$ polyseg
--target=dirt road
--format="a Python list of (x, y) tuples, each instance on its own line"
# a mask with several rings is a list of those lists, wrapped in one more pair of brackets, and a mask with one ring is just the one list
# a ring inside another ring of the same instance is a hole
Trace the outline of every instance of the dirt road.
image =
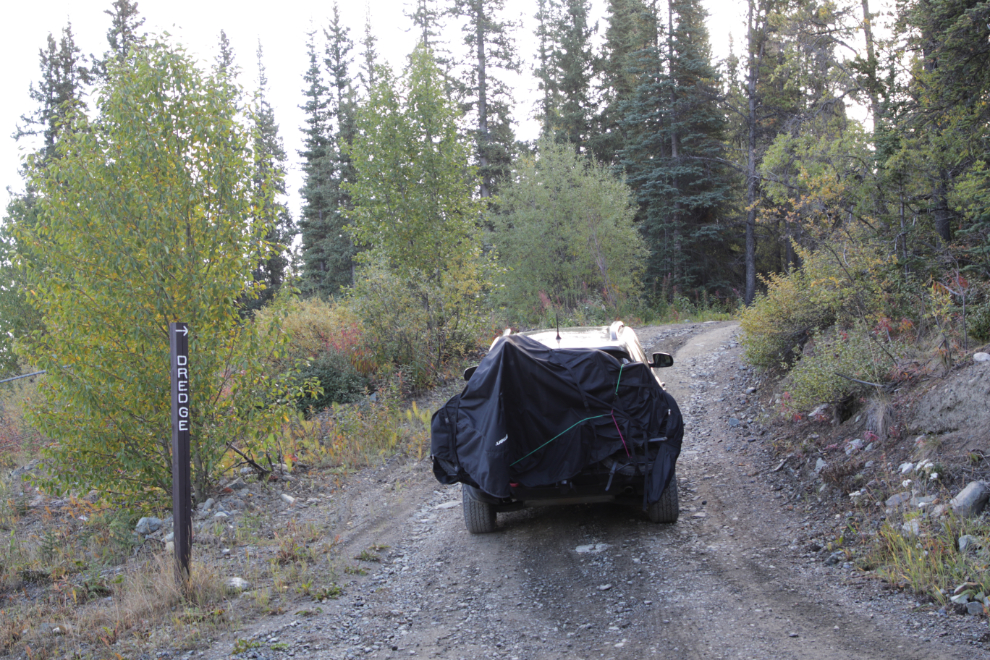
[[(810, 513), (804, 502), (765, 480), (773, 466), (758, 428), (742, 414), (753, 376), (741, 368), (735, 323), (641, 329), (644, 346), (675, 351), (675, 366), (663, 373), (668, 387), (682, 407), (686, 422), (685, 447), (678, 465), (682, 518), (674, 525), (652, 525), (640, 511), (609, 505), (539, 508), (499, 515), (499, 531), (475, 537), (464, 530), (459, 487), (440, 487), (425, 463), (385, 468), (362, 475), (336, 502), (331, 511), (349, 557), (375, 545), (383, 558), (365, 577), (355, 577), (340, 600), (301, 606), (236, 634), (262, 643), (237, 658), (352, 658), (652, 658), (897, 658), (987, 657), (983, 649), (947, 634), (934, 617), (910, 613), (914, 605), (907, 597), (888, 593), (847, 566), (826, 566), (800, 543), (800, 532)], [(230, 658), (232, 640), (215, 645), (207, 657)]]

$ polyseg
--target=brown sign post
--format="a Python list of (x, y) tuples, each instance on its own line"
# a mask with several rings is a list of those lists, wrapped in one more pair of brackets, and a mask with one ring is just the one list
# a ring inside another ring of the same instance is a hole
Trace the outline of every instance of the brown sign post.
[(191, 397), (189, 387), (188, 324), (177, 322), (169, 324), (171, 363), (171, 411), (172, 433), (172, 486), (174, 549), (177, 580), (182, 584), (189, 580), (192, 537), (191, 475), (190, 444), (191, 410)]

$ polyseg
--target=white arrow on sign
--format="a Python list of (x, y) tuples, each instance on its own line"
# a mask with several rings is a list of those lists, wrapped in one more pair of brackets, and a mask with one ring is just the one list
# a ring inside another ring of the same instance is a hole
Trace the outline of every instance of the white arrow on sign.
[(188, 327), (186, 326), (181, 328), (177, 328), (177, 332), (181, 332), (183, 336), (187, 336), (188, 334)]

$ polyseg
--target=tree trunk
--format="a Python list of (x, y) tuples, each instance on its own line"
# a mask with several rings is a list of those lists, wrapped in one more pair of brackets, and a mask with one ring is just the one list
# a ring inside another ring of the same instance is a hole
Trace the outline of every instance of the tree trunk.
[(747, 193), (747, 214), (745, 234), (745, 283), (744, 304), (751, 305), (755, 297), (756, 281), (756, 266), (755, 262), (756, 242), (755, 232), (756, 208), (756, 85), (758, 59), (755, 52), (753, 43), (755, 28), (753, 22), (754, 0), (748, 0), (748, 27), (749, 53), (747, 90), (748, 104), (748, 111), (746, 119), (748, 132)]
[(487, 87), (485, 41), (485, 21), (483, 0), (475, 0), (476, 41), (477, 53), (478, 97), (478, 148), (479, 168), (482, 174), (482, 181), (480, 189), (480, 197), (485, 198), (491, 197), (491, 176), (487, 169), (489, 164), (488, 155), (488, 147), (490, 139), (487, 115)]
[(870, 99), (874, 133), (876, 133), (879, 121), (881, 117), (881, 111), (877, 91), (878, 87), (877, 76), (877, 63), (872, 28), (872, 16), (869, 9), (869, 0), (861, 0), (863, 16), (864, 36), (866, 44), (867, 62), (868, 91)]
[(934, 219), (936, 232), (943, 243), (946, 247), (951, 241), (951, 219), (952, 215), (948, 203), (948, 188), (949, 176), (946, 170), (940, 168), (933, 193)]
[[(679, 159), (679, 149), (677, 131), (677, 93), (674, 72), (676, 62), (673, 41), (673, 0), (668, 0), (668, 31), (667, 35), (668, 47), (668, 67), (670, 98), (670, 155), (676, 171)], [(672, 271), (675, 282), (679, 282), (682, 275), (681, 268), (683, 260), (680, 229), (679, 225), (680, 217), (679, 201), (675, 200), (671, 221), (672, 232), (674, 244), (674, 257), (672, 261)], [(678, 177), (674, 173), (671, 183), (679, 199), (679, 184)]]

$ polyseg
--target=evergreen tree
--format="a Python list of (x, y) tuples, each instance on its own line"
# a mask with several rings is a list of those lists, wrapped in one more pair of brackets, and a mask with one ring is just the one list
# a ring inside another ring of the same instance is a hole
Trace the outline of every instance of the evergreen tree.
[(588, 26), (589, 0), (539, 0), (536, 35), (539, 41), (538, 61), (534, 71), (542, 94), (538, 113), (542, 123), (541, 135), (574, 144), (582, 152), (587, 150), (592, 134), (592, 120), (595, 113), (593, 101), (592, 78), (597, 65), (591, 49), (591, 36), (596, 28)]
[(364, 33), (361, 43), (362, 47), (362, 52), (360, 68), (358, 76), (366, 97), (370, 95), (370, 91), (376, 82), (376, 71), (378, 56), (376, 48), (377, 39), (374, 35), (372, 30), (370, 5), (366, 10)]
[[(221, 30), (219, 41), (219, 50), (215, 60), (214, 70), (221, 78), (236, 78), (238, 70), (235, 64), (235, 56), (229, 40), (224, 30)], [(259, 68), (261, 65), (259, 58)]]
[(617, 164), (620, 152), (626, 147), (622, 118), (625, 105), (633, 100), (639, 80), (639, 70), (638, 57), (654, 43), (650, 27), (655, 23), (651, 19), (649, 9), (643, 0), (609, 0), (607, 23), (601, 66), (601, 78), (599, 92), (602, 112), (597, 116), (591, 148), (599, 163)]
[(84, 108), (84, 86), (91, 81), (90, 71), (85, 65), (87, 60), (76, 45), (70, 24), (64, 28), (58, 41), (49, 33), (45, 47), (39, 50), (39, 59), (41, 78), (37, 85), (30, 85), (29, 97), (38, 104), (34, 111), (21, 117), (23, 124), (18, 126), (14, 138), (19, 140), (28, 136), (36, 136), (42, 138), (38, 155), (43, 165), (55, 156), (55, 147), (65, 126), (65, 120), (74, 110)]
[[(326, 44), (322, 67), (317, 59), (314, 40), (310, 38), (310, 68), (305, 78), (310, 84), (307, 94), (307, 124), (304, 157), (303, 217), (300, 223), (302, 231), (303, 289), (308, 295), (332, 296), (353, 282), (353, 261), (355, 249), (344, 229), (347, 223), (346, 216), (351, 204), (345, 185), (354, 182), (353, 168), (346, 150), (355, 135), (356, 94), (351, 76), (353, 42), (341, 21), (339, 9), (335, 4), (329, 27), (324, 30)], [(374, 62), (373, 41), (366, 41), (366, 62)], [(325, 83), (324, 70), (329, 79)]]
[[(37, 105), (33, 112), (23, 115), (14, 136), (19, 141), (29, 138), (40, 138), (28, 160), (28, 168), (44, 170), (58, 158), (58, 145), (70, 134), (72, 114), (85, 109), (84, 88), (91, 80), (91, 71), (85, 66), (86, 59), (76, 45), (70, 24), (64, 28), (58, 41), (49, 33), (44, 49), (39, 49), (40, 80), (29, 87), (29, 96)], [(34, 231), (39, 223), (37, 191), (28, 179), (24, 193), (12, 194), (0, 227), (0, 373), (8, 373), (16, 368), (17, 361), (12, 348), (14, 341), (42, 328), (41, 316), (29, 304), (22, 266), (33, 262), (42, 257), (17, 238), (27, 231)]]
[(441, 47), (440, 35), (444, 32), (442, 20), (444, 14), (439, 5), (438, 0), (412, 0), (414, 4), (413, 10), (404, 15), (412, 21), (414, 27), (418, 33), (418, 42), (435, 51)]
[(910, 205), (926, 218), (942, 245), (948, 245), (954, 238), (954, 226), (959, 225), (960, 215), (953, 208), (952, 199), (956, 180), (962, 178), (975, 164), (980, 168), (976, 175), (985, 182), (985, 165), (990, 158), (990, 149), (987, 145), (989, 111), (984, 101), (990, 86), (990, 48), (986, 36), (986, 27), (990, 20), (990, 7), (979, 0), (914, 0), (901, 5), (900, 27), (909, 35), (907, 47), (918, 56), (907, 91), (909, 96), (900, 120), (900, 130), (904, 153), (898, 159), (904, 167), (918, 169), (911, 175), (924, 178), (923, 190), (915, 191)]
[(558, 70), (559, 54), (555, 47), (558, 40), (557, 34), (560, 23), (560, 0), (538, 0), (536, 36), (538, 41), (537, 59), (533, 72), (536, 78), (541, 97), (537, 104), (537, 117), (540, 122), (542, 136), (549, 136), (558, 114), (560, 103), (560, 94)]
[(138, 11), (138, 3), (131, 0), (114, 0), (110, 9), (103, 12), (111, 18), (111, 25), (107, 32), (107, 40), (109, 48), (103, 59), (98, 62), (97, 69), (101, 77), (106, 77), (108, 64), (110, 60), (122, 61), (126, 58), (131, 47), (140, 44), (144, 39), (144, 34), (141, 29), (145, 21)]
[[(253, 272), (253, 284), (257, 295), (248, 295), (244, 303), (244, 310), (257, 310), (272, 300), (287, 277), (291, 244), (296, 232), (289, 210), (284, 201), (285, 194), (286, 154), (272, 108), (267, 98), (267, 76), (263, 61), (262, 47), (259, 41), (257, 52), (258, 75), (259, 79), (253, 115), (253, 167), (252, 182), (259, 216), (258, 220), (267, 227), (265, 238), (266, 245), (260, 260)], [(221, 69), (225, 75), (228, 69)]]
[(629, 139), (620, 157), (641, 204), (641, 227), (651, 251), (647, 274), (654, 286), (662, 282), (681, 287), (731, 283), (731, 276), (724, 268), (729, 259), (721, 213), (732, 196), (732, 182), (724, 167), (725, 120), (717, 104), (717, 76), (711, 61), (704, 11), (698, 0), (668, 0), (666, 30), (655, 3), (649, 15), (654, 44), (638, 52), (639, 83), (631, 100), (623, 104), (623, 123)]
[(465, 44), (470, 50), (470, 62), (462, 82), (465, 111), (475, 115), (477, 121), (474, 135), (477, 151), (476, 156), (481, 183), (480, 195), (484, 198), (490, 197), (501, 180), (508, 174), (512, 159), (514, 136), (511, 124), (512, 97), (508, 86), (496, 72), (519, 72), (519, 64), (513, 40), (509, 32), (515, 25), (498, 17), (504, 9), (504, 0), (455, 0), (451, 11), (455, 16), (465, 19), (463, 30)]
[(304, 91), (305, 102), (302, 108), (306, 115), (303, 144), (304, 148), (299, 153), (303, 160), (302, 166), (304, 181), (301, 189), (302, 205), (299, 226), (301, 234), (302, 279), (301, 288), (306, 295), (330, 295), (332, 288), (330, 284), (329, 262), (331, 253), (326, 244), (326, 223), (333, 211), (333, 202), (329, 184), (333, 175), (331, 149), (331, 134), (328, 117), (328, 91), (324, 81), (322, 67), (316, 51), (315, 32), (309, 32), (307, 47), (309, 66), (303, 78), (307, 85)]
[(324, 62), (329, 78), (328, 115), (332, 137), (330, 141), (328, 156), (332, 161), (332, 176), (329, 182), (328, 192), (331, 207), (326, 226), (326, 240), (329, 293), (334, 293), (338, 290), (353, 283), (353, 261), (356, 251), (345, 229), (347, 222), (346, 216), (352, 205), (346, 186), (354, 182), (354, 171), (348, 151), (356, 133), (355, 118), (357, 104), (356, 95), (350, 73), (353, 60), (351, 54), (354, 45), (349, 36), (349, 29), (341, 23), (338, 7), (335, 3), (329, 29), (324, 31), (327, 42)]
[(589, 0), (566, 0), (556, 32), (559, 42), (555, 44), (557, 67), (557, 87), (560, 93), (560, 105), (554, 128), (557, 138), (575, 144), (581, 153), (586, 151), (592, 135), (592, 118), (595, 113), (591, 82), (596, 65), (591, 44), (591, 36), (597, 28), (588, 25)]

